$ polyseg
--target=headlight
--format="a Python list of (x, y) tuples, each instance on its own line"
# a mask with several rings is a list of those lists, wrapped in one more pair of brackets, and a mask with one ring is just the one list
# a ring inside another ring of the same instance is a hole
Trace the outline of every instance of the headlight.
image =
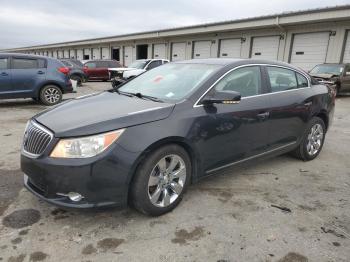
[(95, 156), (99, 154), (105, 150), (115, 141), (121, 136), (125, 129), (114, 131), (96, 135), (84, 137), (67, 139), (61, 139), (55, 147), (53, 151), (51, 152), (50, 156), (54, 158), (86, 158)]

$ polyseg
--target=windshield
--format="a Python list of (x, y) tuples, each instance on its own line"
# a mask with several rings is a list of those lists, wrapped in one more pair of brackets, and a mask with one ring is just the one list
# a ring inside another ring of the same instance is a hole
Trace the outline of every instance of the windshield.
[(323, 64), (325, 65), (318, 65), (313, 68), (310, 72), (312, 74), (328, 74), (339, 75), (341, 74), (343, 70), (343, 66), (341, 65), (327, 65)]
[(207, 77), (222, 66), (217, 65), (197, 64), (175, 64), (170, 63), (156, 68), (149, 71), (128, 82), (119, 88), (118, 91), (136, 94), (136, 93), (140, 93), (143, 95), (155, 97), (162, 100), (178, 101), (184, 98), (198, 87), (201, 82), (208, 78)]
[(144, 68), (146, 65), (148, 61), (146, 60), (142, 60), (144, 61), (136, 61), (130, 64), (128, 67), (131, 68), (144, 69)]

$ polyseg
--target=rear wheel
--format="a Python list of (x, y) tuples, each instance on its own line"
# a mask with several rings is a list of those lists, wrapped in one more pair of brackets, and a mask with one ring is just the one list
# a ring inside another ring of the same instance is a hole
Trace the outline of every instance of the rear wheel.
[(177, 145), (168, 145), (157, 150), (147, 157), (138, 169), (135, 175), (135, 177), (131, 186), (131, 199), (132, 203), (136, 209), (145, 214), (153, 216), (158, 216), (168, 212), (175, 208), (181, 200), (191, 177), (191, 161), (186, 151), (181, 147)]
[(59, 87), (58, 87), (54, 85), (47, 85), (40, 90), (40, 100), (43, 104), (48, 105), (54, 105), (60, 103), (62, 99), (62, 92)]
[(326, 128), (323, 120), (318, 117), (313, 117), (309, 123), (305, 133), (299, 146), (292, 152), (294, 156), (302, 160), (307, 161), (312, 160), (318, 156), (322, 149), (326, 132)]

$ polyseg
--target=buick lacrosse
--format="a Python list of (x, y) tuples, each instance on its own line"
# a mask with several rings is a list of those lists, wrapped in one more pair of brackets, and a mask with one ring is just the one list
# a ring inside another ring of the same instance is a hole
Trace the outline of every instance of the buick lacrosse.
[(257, 159), (270, 157), (290, 152), (299, 159), (306, 161), (316, 158), (322, 149), (326, 133), (332, 121), (335, 101), (334, 95), (328, 87), (319, 83), (303, 71), (285, 63), (257, 60), (207, 59), (170, 63), (151, 70), (111, 90), (74, 99), (38, 114), (28, 122), (24, 135), (21, 157), (21, 167), (24, 173), (25, 187), (34, 194), (50, 203), (65, 207), (82, 208), (131, 205), (143, 213), (155, 216), (163, 214), (175, 208), (181, 200), (189, 184), (193, 183), (222, 169)]

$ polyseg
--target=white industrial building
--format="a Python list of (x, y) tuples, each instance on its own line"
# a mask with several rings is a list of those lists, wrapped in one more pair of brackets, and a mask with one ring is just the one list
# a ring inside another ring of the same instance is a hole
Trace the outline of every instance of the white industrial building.
[(44, 55), (61, 58), (73, 58), (81, 60), (96, 59), (115, 59), (120, 61), (126, 66), (136, 59), (149, 58), (165, 58), (174, 61), (188, 59), (221, 57), (228, 58), (252, 58), (276, 60), (288, 62), (307, 70), (320, 63), (333, 63), (350, 62), (350, 5), (294, 12), (244, 19), (161, 30), (68, 42), (4, 50), (1, 51), (19, 52)]

